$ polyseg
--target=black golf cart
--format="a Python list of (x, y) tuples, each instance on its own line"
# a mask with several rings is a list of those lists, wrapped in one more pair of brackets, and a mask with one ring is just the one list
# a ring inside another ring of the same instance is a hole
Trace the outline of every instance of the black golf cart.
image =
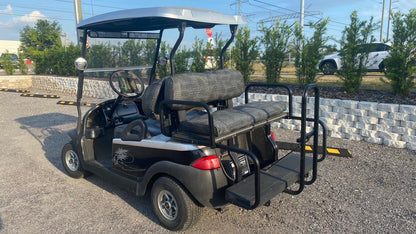
[[(203, 207), (218, 209), (231, 204), (247, 209), (253, 209), (261, 205), (267, 205), (273, 197), (282, 192), (297, 194), (317, 179), (317, 162), (325, 157), (318, 158), (318, 143), (319, 117), (319, 91), (316, 85), (307, 85), (302, 100), (302, 116), (294, 116), (292, 109), (292, 91), (284, 85), (249, 84), (246, 88), (241, 72), (223, 68), (223, 55), (233, 40), (238, 25), (245, 24), (243, 17), (198, 9), (170, 7), (160, 7), (119, 11), (96, 16), (83, 21), (77, 26), (82, 32), (82, 56), (75, 61), (76, 67), (80, 70), (77, 95), (78, 125), (76, 130), (69, 132), (72, 141), (64, 146), (62, 153), (62, 161), (65, 169), (70, 176), (80, 178), (88, 173), (92, 173), (132, 191), (140, 197), (149, 192), (154, 211), (162, 225), (171, 230), (183, 230), (196, 223)], [(229, 25), (231, 37), (222, 50), (220, 62), (222, 69), (201, 73), (190, 72), (175, 74), (175, 53), (181, 43), (186, 28), (202, 29), (211, 28), (217, 25)], [(156, 47), (151, 67), (130, 67), (111, 69), (86, 69), (87, 38), (137, 39), (156, 40)], [(82, 117), (81, 106), (85, 72), (110, 71), (109, 84), (118, 97), (96, 105)], [(299, 140), (300, 154), (291, 153), (279, 158), (277, 145), (270, 123), (284, 119), (298, 119), (302, 129)], [(167, 29), (179, 29), (179, 36), (169, 56), (170, 76), (156, 78), (156, 64), (164, 65), (167, 59), (158, 58), (163, 32)], [(286, 90), (289, 102), (250, 101), (248, 97), (249, 90), (257, 86)], [(314, 118), (308, 118), (306, 112), (308, 89), (314, 93)], [(313, 156), (305, 156), (306, 141), (313, 136)], [(232, 99), (245, 93), (245, 105), (233, 106)], [(150, 70), (147, 79), (140, 77), (144, 68)], [(306, 133), (307, 122), (313, 122), (313, 131)]]

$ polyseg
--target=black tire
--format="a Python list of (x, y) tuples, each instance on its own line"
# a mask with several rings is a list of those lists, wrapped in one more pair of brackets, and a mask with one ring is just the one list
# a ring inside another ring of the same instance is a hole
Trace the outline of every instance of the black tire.
[(324, 75), (333, 75), (337, 69), (336, 64), (332, 61), (326, 61), (322, 63), (320, 67), (322, 72), (323, 72)]
[(154, 212), (163, 227), (173, 231), (185, 230), (195, 224), (200, 218), (203, 208), (197, 205), (190, 197), (181, 185), (173, 179), (168, 177), (161, 177), (155, 181), (152, 187), (151, 194), (151, 199)]
[(383, 62), (381, 62), (379, 66), (379, 68), (380, 72), (384, 72), (382, 73), (387, 74), (388, 72), (388, 70), (386, 66), (385, 66)]
[(82, 166), (80, 157), (74, 148), (71, 142), (66, 144), (65, 144), (64, 148), (63, 146), (61, 157), (63, 166), (68, 175), (74, 178), (82, 178), (85, 176), (85, 172)]

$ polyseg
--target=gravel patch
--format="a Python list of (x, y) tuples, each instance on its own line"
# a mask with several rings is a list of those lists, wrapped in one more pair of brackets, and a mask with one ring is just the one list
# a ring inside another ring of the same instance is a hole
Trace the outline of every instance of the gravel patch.
[[(60, 153), (63, 146), (69, 139), (65, 132), (76, 126), (76, 107), (57, 105), (57, 99), (23, 98), (20, 94), (0, 92), (0, 125), (2, 132), (0, 139), (2, 150), (0, 157), (0, 233), (169, 233), (158, 224), (152, 212), (148, 198), (139, 198), (95, 176), (77, 180), (69, 177), (64, 173), (60, 160)], [(250, 211), (231, 206), (223, 212), (206, 209), (199, 223), (186, 233), (314, 233), (318, 232), (337, 233), (413, 233), (416, 228), (416, 155), (414, 151), (393, 148), (369, 143), (329, 138), (327, 146), (347, 148), (352, 152), (353, 158), (344, 158), (330, 156), (320, 164), (317, 182), (311, 186), (307, 186), (302, 194), (296, 196), (281, 194), (272, 199), (271, 205)], [(298, 137), (298, 133), (286, 130), (278, 130), (276, 135), (282, 139), (292, 141)], [(76, 100), (71, 96), (63, 96), (60, 100)], [(83, 107), (84, 112), (88, 109)]]

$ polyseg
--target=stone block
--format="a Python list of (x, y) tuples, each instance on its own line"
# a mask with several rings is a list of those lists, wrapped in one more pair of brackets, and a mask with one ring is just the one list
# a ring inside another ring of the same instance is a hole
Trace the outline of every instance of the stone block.
[(393, 112), (398, 112), (399, 110), (399, 105), (397, 104), (390, 104), (382, 103), (378, 103), (377, 108), (378, 111)]
[(375, 118), (388, 118), (389, 112), (381, 111), (368, 111), (367, 116)]
[(407, 143), (402, 141), (397, 141), (385, 139), (383, 141), (383, 145), (384, 145), (396, 148), (405, 148)]
[(406, 128), (397, 126), (393, 126), (392, 128), (392, 132), (395, 133), (403, 135), (409, 135), (409, 136), (413, 134), (414, 132), (414, 130), (410, 128)]
[(355, 122), (354, 125), (355, 128), (363, 130), (364, 129), (369, 129), (373, 127), (370, 125), (368, 125), (362, 122)]
[(399, 121), (391, 119), (379, 119), (379, 125), (393, 126), (397, 126), (400, 125), (401, 121)]
[(416, 106), (414, 105), (400, 105), (399, 107), (399, 111), (400, 113), (404, 113), (416, 115)]
[(333, 112), (333, 106), (330, 106), (320, 105), (320, 112)]
[(399, 141), (401, 140), (401, 135), (399, 134), (388, 132), (379, 132), (378, 135), (379, 137), (385, 139), (383, 140)]
[(352, 122), (356, 121), (356, 117), (357, 118), (355, 115), (345, 114), (338, 114), (337, 117), (337, 119), (341, 119), (347, 122)]
[(327, 126), (329, 131), (333, 132), (337, 132), (341, 133), (342, 131), (342, 126), (334, 125), (330, 125), (332, 126)]
[(324, 118), (331, 119), (337, 119), (338, 115), (337, 113), (331, 112), (323, 112), (319, 114), (321, 115), (320, 116)]
[(358, 108), (360, 109), (369, 110), (373, 110), (373, 111), (377, 110), (377, 103), (375, 102), (359, 102), (358, 104)]
[(345, 133), (344, 136), (345, 139), (359, 141), (363, 139), (360, 135)]
[(416, 136), (407, 135), (403, 135), (405, 136), (402, 136), (402, 141), (403, 141), (411, 143), (416, 143)]
[(345, 108), (348, 109), (356, 109), (358, 107), (358, 103), (357, 101), (347, 100), (343, 100), (339, 102), (339, 104), (340, 106)]
[(339, 101), (341, 100), (337, 99), (334, 99), (322, 98), (320, 99), (320, 103), (321, 105), (332, 106), (337, 106)]
[(397, 112), (390, 112), (388, 118), (391, 119), (403, 121), (409, 121), (410, 119), (410, 118), (409, 114)]
[(369, 138), (377, 138), (379, 134), (379, 132), (371, 130), (362, 129), (361, 132), (361, 136)]
[(378, 144), (383, 144), (383, 139), (381, 138), (377, 138), (367, 137), (369, 138), (364, 138), (364, 141), (371, 143)]
[(374, 117), (362, 116), (363, 117), (359, 117), (358, 116), (357, 121), (362, 122), (366, 124), (377, 124), (379, 123), (379, 119)]
[(272, 98), (273, 101), (283, 101), (288, 102), (288, 96), (284, 95), (273, 95)]
[(342, 127), (341, 130), (342, 133), (351, 134), (351, 135), (354, 134), (360, 134), (360, 129), (358, 129), (350, 127)]
[(348, 110), (343, 107), (338, 106), (334, 106), (333, 108), (333, 112), (335, 113), (342, 114), (348, 114)]
[(412, 143), (408, 142), (407, 144), (406, 142), (406, 148), (411, 150), (416, 151), (416, 143)]
[(412, 130), (416, 130), (416, 122), (410, 121), (400, 121), (400, 127), (414, 129)]
[(328, 134), (328, 136), (336, 138), (342, 138), (343, 136), (343, 134), (339, 132), (329, 131)]
[(349, 114), (357, 116), (366, 116), (368, 111), (367, 110), (357, 109), (350, 109), (348, 110), (348, 114)]

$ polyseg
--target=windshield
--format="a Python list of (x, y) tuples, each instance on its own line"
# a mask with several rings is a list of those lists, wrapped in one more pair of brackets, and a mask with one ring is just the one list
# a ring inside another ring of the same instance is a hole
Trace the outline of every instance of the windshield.
[(86, 76), (94, 77), (107, 78), (115, 71), (120, 70), (129, 70), (135, 73), (138, 77), (145, 78), (149, 78), (150, 73), (155, 57), (157, 42), (156, 40), (136, 39), (126, 39), (94, 38), (88, 38), (86, 56), (88, 63), (88, 68), (85, 72), (87, 73)]

